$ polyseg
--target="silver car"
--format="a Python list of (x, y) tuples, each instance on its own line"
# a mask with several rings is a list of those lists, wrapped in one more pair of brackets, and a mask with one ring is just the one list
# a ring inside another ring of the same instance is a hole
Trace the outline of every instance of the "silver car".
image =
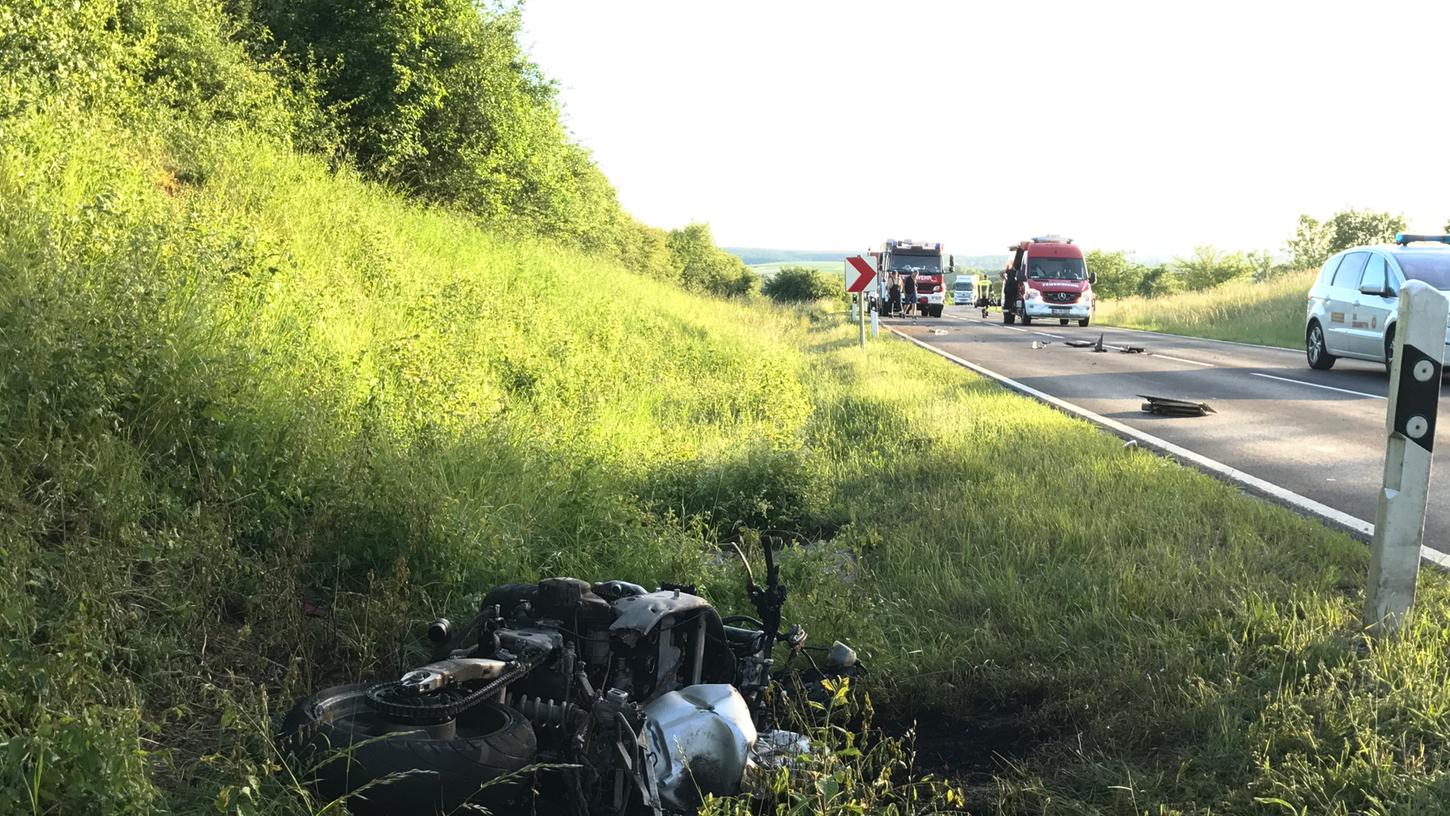
[(1450, 294), (1450, 236), (1400, 235), (1394, 245), (1356, 247), (1333, 255), (1325, 263), (1314, 285), (1309, 289), (1305, 331), (1306, 357), (1313, 369), (1330, 369), (1340, 357), (1382, 362), (1388, 371), (1392, 360), (1399, 287), (1407, 280), (1419, 280)]

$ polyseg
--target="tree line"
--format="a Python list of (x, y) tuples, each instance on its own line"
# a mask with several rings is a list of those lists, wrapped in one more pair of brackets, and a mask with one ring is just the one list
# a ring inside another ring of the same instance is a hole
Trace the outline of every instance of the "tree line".
[(1301, 215), (1295, 233), (1285, 242), (1289, 255), (1287, 261), (1278, 261), (1267, 251), (1250, 252), (1228, 251), (1208, 245), (1197, 246), (1189, 256), (1175, 258), (1164, 264), (1147, 265), (1134, 262), (1128, 252), (1095, 250), (1087, 252), (1087, 264), (1098, 276), (1094, 288), (1102, 297), (1115, 298), (1133, 296), (1154, 297), (1180, 292), (1210, 288), (1237, 278), (1265, 281), (1294, 270), (1317, 268), (1332, 255), (1349, 247), (1393, 241), (1395, 234), (1406, 230), (1405, 217), (1387, 212), (1350, 209), (1335, 213), (1323, 222), (1309, 215)]

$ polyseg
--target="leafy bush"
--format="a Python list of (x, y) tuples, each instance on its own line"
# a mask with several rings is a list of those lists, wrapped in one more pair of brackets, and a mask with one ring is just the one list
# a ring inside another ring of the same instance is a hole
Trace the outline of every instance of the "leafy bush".
[(1190, 291), (1210, 288), (1234, 278), (1250, 276), (1263, 265), (1259, 258), (1240, 252), (1226, 252), (1207, 245), (1201, 245), (1195, 248), (1191, 256), (1184, 258), (1175, 258), (1172, 264), (1173, 271), (1183, 283), (1184, 288)]
[(809, 268), (803, 267), (784, 267), (762, 284), (762, 293), (775, 301), (783, 303), (798, 303), (815, 301), (834, 296), (841, 290), (838, 283)]
[(1331, 255), (1351, 247), (1392, 241), (1396, 233), (1405, 231), (1406, 223), (1403, 216), (1382, 212), (1350, 209), (1338, 212), (1322, 223), (1308, 215), (1301, 215), (1295, 235), (1286, 243), (1292, 255), (1291, 265), (1297, 269), (1318, 267)]
[(673, 262), (679, 270), (679, 279), (685, 288), (726, 297), (743, 296), (753, 291), (758, 282), (756, 275), (736, 256), (726, 252), (716, 246), (707, 224), (696, 223), (670, 232), (667, 241)]

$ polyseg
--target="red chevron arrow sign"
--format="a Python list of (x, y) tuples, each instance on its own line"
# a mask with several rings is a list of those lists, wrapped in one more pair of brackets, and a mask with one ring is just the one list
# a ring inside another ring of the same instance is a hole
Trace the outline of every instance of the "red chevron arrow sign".
[(853, 256), (846, 259), (845, 273), (846, 291), (854, 293), (864, 291), (877, 274), (868, 261), (860, 256)]

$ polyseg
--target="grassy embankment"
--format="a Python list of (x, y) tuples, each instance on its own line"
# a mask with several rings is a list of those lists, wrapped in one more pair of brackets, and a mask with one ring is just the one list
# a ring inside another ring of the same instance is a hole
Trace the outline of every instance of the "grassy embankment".
[(1303, 348), (1306, 295), (1318, 270), (1290, 273), (1263, 284), (1245, 279), (1234, 280), (1210, 289), (1153, 298), (1133, 297), (1099, 302), (1096, 320), (1105, 324), (1192, 336), (1295, 348)]
[[(877, 705), (973, 772), (972, 805), (1004, 813), (1432, 813), (1450, 788), (1445, 581), (1426, 576), (1418, 622), (1401, 642), (1361, 652), (1355, 623), (1367, 557), (1361, 545), (999, 389), (898, 341), (858, 352), (852, 330), (781, 311), (695, 296), (547, 244), (497, 240), (461, 218), (419, 206), (266, 142), (231, 135), (184, 151), (95, 120), (40, 117), (10, 128), (0, 162), (0, 627), (0, 813), (310, 813), (317, 807), (275, 773), (266, 720), (305, 690), (329, 681), (394, 673), (412, 655), (418, 620), (464, 613), (490, 583), (553, 574), (697, 582), (720, 603), (741, 604), (738, 576), (716, 547), (741, 526), (790, 530), (814, 542), (784, 554), (794, 614), (818, 637), (851, 640), (871, 664)], [(982, 776), (994, 751), (1011, 760)], [(587, 303), (568, 281), (590, 280)]]

